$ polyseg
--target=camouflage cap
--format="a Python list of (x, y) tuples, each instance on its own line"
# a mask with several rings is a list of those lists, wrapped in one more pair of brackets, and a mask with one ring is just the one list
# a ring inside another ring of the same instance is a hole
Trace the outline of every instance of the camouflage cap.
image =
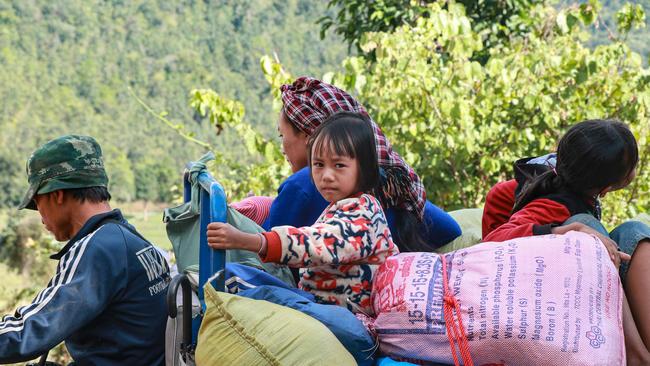
[(103, 162), (101, 149), (99, 145), (91, 136), (67, 135), (50, 141), (37, 149), (28, 160), (26, 169), (30, 187), (18, 209), (36, 209), (33, 199), (36, 194), (43, 194), (62, 189), (84, 188), (98, 186), (107, 187), (108, 181)]

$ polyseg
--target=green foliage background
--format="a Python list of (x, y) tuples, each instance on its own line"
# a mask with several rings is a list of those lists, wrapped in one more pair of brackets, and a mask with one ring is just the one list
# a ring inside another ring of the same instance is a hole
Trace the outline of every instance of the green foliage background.
[[(612, 36), (616, 37), (621, 35), (617, 33), (616, 18), (616, 13), (619, 8), (620, 10), (625, 2), (620, 0), (603, 0), (601, 2), (603, 7), (599, 14), (601, 19), (590, 28), (591, 37), (588, 42), (591, 47), (598, 45), (607, 44)], [(646, 16), (646, 27), (642, 28), (632, 29), (625, 37), (625, 42), (632, 49), (641, 55), (647, 63), (650, 55), (650, 42), (648, 42), (648, 32), (650, 31), (647, 26), (649, 20)], [(646, 0), (636, 0), (629, 3), (640, 6), (645, 10), (647, 16), (650, 12), (650, 1)]]
[[(556, 142), (568, 126), (585, 119), (602, 118), (617, 118), (629, 123), (638, 141), (641, 154), (638, 176), (631, 187), (607, 197), (605, 220), (612, 224), (646, 210), (649, 203), (648, 139), (650, 110), (650, 72), (642, 63), (642, 58), (619, 40), (590, 50), (581, 42), (588, 37), (582, 28), (592, 26), (599, 4), (594, 4), (559, 10), (545, 6), (534, 6), (518, 21), (529, 31), (490, 49), (488, 60), (484, 64), (473, 60), (473, 56), (484, 51), (481, 35), (473, 30), (462, 6), (450, 4), (446, 10), (435, 4), (431, 6), (432, 17), (418, 20), (416, 26), (404, 26), (391, 33), (373, 33), (362, 47), (376, 51), (376, 61), (370, 62), (357, 58), (348, 59), (346, 72), (333, 76), (334, 81), (357, 91), (381, 126), (401, 148), (406, 158), (421, 176), (433, 202), (444, 202), (451, 208), (480, 206), (487, 191), (496, 181), (512, 176), (512, 162), (520, 157), (540, 155), (554, 149)], [(630, 26), (642, 20), (634, 14), (624, 12), (619, 16)]]
[[(592, 2), (556, 8), (547, 5), (528, 3), (526, 10), (512, 16), (507, 23), (517, 31), (509, 32), (507, 38), (495, 43), (481, 30), (476, 28), (463, 5), (451, 2), (429, 4), (425, 16), (417, 17), (413, 22), (384, 32), (366, 33), (360, 43), (362, 56), (346, 58), (342, 72), (329, 72), (324, 78), (356, 94), (392, 141), (395, 147), (422, 177), (430, 200), (449, 209), (480, 206), (488, 189), (498, 181), (512, 176), (512, 163), (520, 157), (540, 155), (553, 150), (557, 141), (569, 126), (585, 119), (613, 118), (622, 120), (629, 124), (639, 142), (640, 158), (637, 178), (628, 189), (607, 196), (604, 219), (610, 226), (646, 211), (650, 201), (649, 143), (650, 73), (639, 54), (631, 50), (625, 42), (631, 30), (645, 26), (645, 15), (641, 6), (625, 5), (616, 13), (617, 29), (610, 30), (611, 40), (601, 46), (587, 47), (589, 32), (602, 19), (600, 2)], [(248, 131), (241, 112), (232, 118), (222, 112), (236, 101), (225, 102), (215, 91), (205, 90), (195, 95), (193, 103), (216, 124), (233, 127), (246, 140), (254, 139), (254, 131)], [(271, 174), (262, 174), (268, 166), (277, 166), (280, 157), (257, 144), (257, 153), (267, 158), (263, 163), (248, 166), (247, 171), (255, 171), (240, 188)], [(280, 64), (265, 56), (262, 60), (263, 71), (275, 89), (292, 78)]]
[[(452, 2), (385, 0), (370, 3), (354, 0), (310, 1), (306, 0), (178, 1), (35, 1), (9, 0), (0, 3), (0, 248), (0, 275), (8, 285), (0, 291), (0, 310), (11, 311), (17, 303), (28, 301), (45, 282), (53, 267), (46, 255), (59, 247), (42, 230), (37, 217), (2, 209), (17, 205), (25, 189), (24, 164), (32, 149), (55, 136), (70, 133), (93, 134), (104, 148), (114, 198), (122, 202), (137, 200), (171, 202), (178, 194), (177, 184), (184, 164), (211, 148), (218, 159), (211, 169), (234, 200), (252, 192), (271, 195), (289, 173), (275, 136), (279, 85), (301, 75), (322, 76), (357, 95), (399, 151), (423, 178), (430, 200), (447, 209), (478, 206), (492, 184), (511, 175), (511, 163), (518, 157), (547, 153), (568, 126), (586, 118), (614, 117), (629, 122), (640, 144), (641, 158), (638, 177), (630, 188), (609, 196), (604, 204), (606, 222), (611, 225), (649, 209), (650, 201), (649, 141), (650, 73), (647, 66), (648, 30), (638, 9), (650, 10), (648, 0), (624, 8), (621, 1), (551, 4), (537, 0), (505, 1), (506, 14), (466, 13), (464, 7)], [(375, 7), (366, 18), (336, 18), (347, 5), (352, 14), (367, 11), (363, 4)], [(317, 20), (334, 22), (321, 41)], [(471, 10), (486, 2), (460, 1)], [(349, 53), (348, 42), (361, 50), (358, 55)], [(149, 236), (161, 235), (160, 226)]]

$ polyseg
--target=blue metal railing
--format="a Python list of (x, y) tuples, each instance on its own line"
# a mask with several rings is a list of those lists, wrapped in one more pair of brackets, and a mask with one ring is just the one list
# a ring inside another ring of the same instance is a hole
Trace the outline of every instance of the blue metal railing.
[[(207, 243), (207, 227), (210, 222), (227, 222), (227, 208), (225, 192), (220, 184), (208, 173), (204, 172), (199, 175), (198, 180), (201, 187), (200, 232), (199, 267), (199, 298), (205, 311), (205, 306), (203, 300), (203, 287), (208, 279), (216, 273), (225, 269), (225, 250), (215, 250), (209, 247)], [(219, 276), (216, 280), (216, 291), (224, 291), (224, 276)]]
[[(200, 187), (199, 272), (198, 295), (203, 315), (206, 308), (205, 304), (203, 286), (215, 274), (221, 272), (225, 269), (225, 251), (211, 249), (207, 243), (207, 227), (210, 222), (227, 222), (227, 206), (225, 193), (221, 185), (207, 172), (201, 172), (198, 177), (198, 182)], [(172, 318), (176, 317), (176, 295), (179, 285), (183, 290), (183, 304), (184, 310), (183, 321), (183, 341), (181, 346), (183, 354), (191, 354), (196, 347), (202, 316), (192, 317), (191, 297), (189, 280), (185, 274), (181, 274), (178, 278), (172, 281), (170, 294), (168, 296), (168, 301), (170, 308), (170, 314)], [(184, 186), (183, 190), (185, 203), (192, 199), (192, 184), (189, 180), (189, 173), (185, 172), (183, 179)], [(225, 291), (224, 276), (218, 276), (213, 283), (217, 291)]]

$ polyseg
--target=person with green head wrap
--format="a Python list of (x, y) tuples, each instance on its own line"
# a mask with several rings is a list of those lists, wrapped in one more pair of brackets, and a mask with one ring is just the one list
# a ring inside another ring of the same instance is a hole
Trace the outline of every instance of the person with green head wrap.
[(59, 241), (67, 241), (63, 248), (50, 258), (58, 261), (56, 272), (45, 288), (37, 294), (32, 303), (17, 309), (14, 314), (4, 316), (0, 322), (0, 363), (12, 363), (34, 359), (63, 341), (76, 364), (109, 365), (164, 365), (164, 338), (166, 322), (165, 294), (170, 278), (168, 263), (160, 251), (140, 235), (124, 218), (119, 209), (111, 209), (108, 182), (100, 146), (91, 136), (66, 135), (48, 142), (37, 149), (27, 161), (28, 190), (18, 209), (38, 210), (45, 228)]

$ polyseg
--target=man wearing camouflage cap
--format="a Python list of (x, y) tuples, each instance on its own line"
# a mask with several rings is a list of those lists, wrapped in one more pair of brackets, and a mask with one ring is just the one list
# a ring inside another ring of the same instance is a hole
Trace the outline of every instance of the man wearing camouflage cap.
[(62, 250), (50, 257), (59, 261), (55, 275), (30, 305), (19, 308), (14, 314), (3, 317), (0, 323), (0, 363), (18, 362), (36, 358), (64, 340), (70, 354), (78, 365), (164, 365), (164, 338), (166, 319), (165, 290), (169, 281), (169, 268), (163, 256), (128, 224), (118, 209), (112, 210), (109, 204), (108, 179), (104, 168), (100, 146), (92, 137), (68, 135), (50, 141), (35, 151), (26, 164), (29, 188), (20, 207), (38, 210), (45, 226), (58, 241), (68, 241)]

